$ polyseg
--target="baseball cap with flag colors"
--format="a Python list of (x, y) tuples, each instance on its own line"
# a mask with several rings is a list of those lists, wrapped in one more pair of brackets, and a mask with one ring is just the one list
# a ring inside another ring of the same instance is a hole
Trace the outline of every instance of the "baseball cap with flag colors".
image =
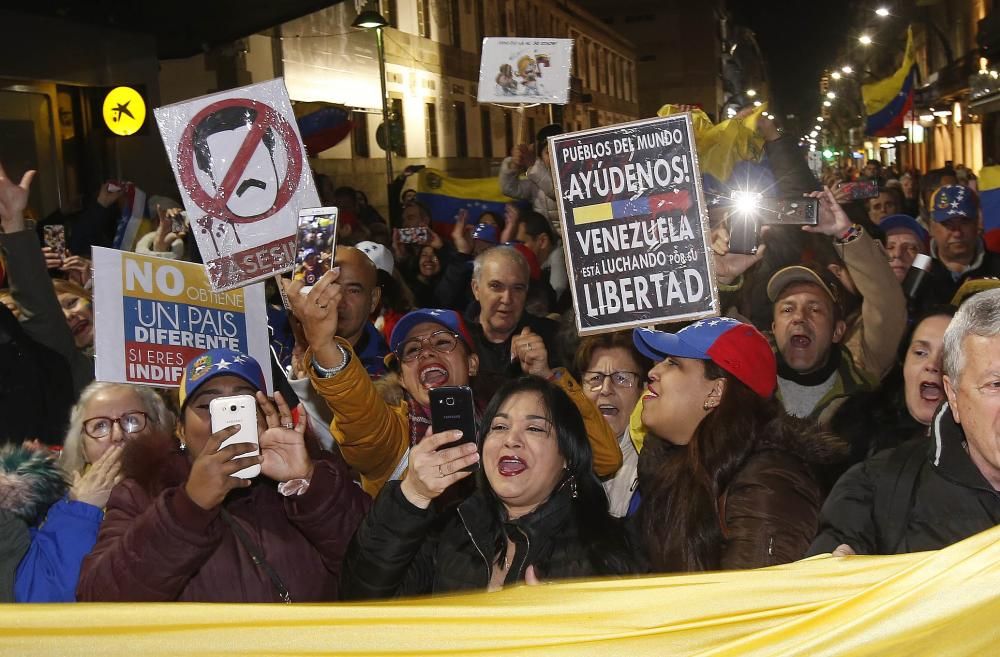
[(676, 333), (670, 333), (642, 328), (635, 329), (633, 336), (635, 347), (644, 355), (656, 361), (661, 361), (667, 356), (710, 360), (729, 373), (763, 398), (771, 398), (777, 383), (776, 360), (767, 339), (754, 327), (727, 317), (717, 317), (697, 321), (685, 327)]
[(266, 391), (266, 384), (262, 370), (258, 362), (251, 356), (227, 349), (213, 349), (202, 353), (191, 359), (185, 366), (179, 388), (179, 405), (183, 409), (188, 399), (192, 397), (201, 386), (218, 375), (229, 375), (239, 377), (261, 391)]

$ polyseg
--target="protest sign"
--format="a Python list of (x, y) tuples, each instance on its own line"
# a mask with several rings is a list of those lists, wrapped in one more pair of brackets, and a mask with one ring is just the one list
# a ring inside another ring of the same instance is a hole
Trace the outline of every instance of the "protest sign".
[(155, 115), (212, 287), (216, 291), (230, 290), (290, 269), (294, 266), (296, 226), (299, 208), (320, 205), (287, 91), (281, 78), (206, 96), (156, 109)]
[(709, 242), (708, 220), (689, 115), (684, 114), (554, 136), (548, 140), (566, 253), (579, 333), (584, 334), (718, 315), (719, 305)]
[(482, 103), (543, 103), (564, 104), (568, 102), (572, 56), (572, 39), (546, 39), (486, 37), (483, 42), (477, 100)]
[(269, 342), (263, 282), (227, 292), (216, 292), (211, 289), (204, 267), (196, 264), (140, 255), (131, 252), (95, 247), (93, 252), (95, 305), (96, 378), (101, 381), (155, 385), (162, 387), (178, 387), (185, 362), (201, 352), (212, 348), (227, 348), (255, 357), (261, 364), (270, 391)]

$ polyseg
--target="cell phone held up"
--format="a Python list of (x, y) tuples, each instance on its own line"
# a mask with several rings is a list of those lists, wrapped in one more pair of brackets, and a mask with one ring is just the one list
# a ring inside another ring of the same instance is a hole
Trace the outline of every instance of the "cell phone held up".
[[(477, 444), (474, 398), (471, 389), (467, 386), (446, 386), (430, 389), (430, 395), (432, 430), (435, 433), (458, 430), (462, 431), (462, 438), (455, 442), (444, 445), (441, 449), (453, 447), (466, 443)], [(478, 462), (464, 468), (465, 471), (474, 472), (480, 467)]]
[(819, 216), (818, 199), (805, 197), (775, 199), (765, 198), (761, 199), (759, 205), (759, 217), (761, 225), (817, 225)]
[[(239, 431), (221, 444), (220, 449), (236, 443), (251, 443), (259, 447), (255, 450), (235, 458), (242, 458), (260, 455), (257, 416), (257, 406), (255, 398), (250, 395), (236, 395), (217, 398), (211, 401), (209, 405), (211, 420), (211, 429), (213, 433), (234, 425), (240, 425)], [(259, 475), (261, 470), (260, 464), (255, 464), (238, 471), (230, 476), (246, 479), (253, 478)]]
[(47, 225), (43, 227), (43, 234), (44, 244), (57, 254), (60, 257), (65, 257), (66, 249), (66, 244), (65, 227), (62, 225)]
[(879, 189), (877, 181), (855, 181), (841, 184), (837, 190), (845, 195), (846, 199), (851, 201), (875, 198), (879, 197)]
[(429, 236), (428, 227), (419, 227), (399, 228), (399, 241), (403, 244), (423, 244), (427, 243)]

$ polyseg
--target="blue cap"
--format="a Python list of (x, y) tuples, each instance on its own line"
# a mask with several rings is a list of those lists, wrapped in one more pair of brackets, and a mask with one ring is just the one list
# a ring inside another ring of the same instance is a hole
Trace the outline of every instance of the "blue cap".
[(914, 218), (904, 214), (895, 214), (886, 217), (881, 220), (878, 225), (881, 230), (887, 234), (891, 230), (906, 230), (915, 234), (925, 245), (929, 243), (929, 233)]
[(938, 188), (933, 192), (930, 205), (931, 209), (930, 214), (933, 220), (937, 222), (943, 222), (953, 219), (964, 217), (974, 219), (978, 217), (978, 205), (975, 193), (969, 188), (959, 185), (947, 185)]
[(461, 316), (454, 310), (424, 308), (412, 311), (403, 316), (396, 324), (390, 336), (389, 344), (391, 351), (395, 352), (413, 328), (420, 323), (428, 322), (437, 323), (459, 335), (466, 345), (470, 352), (475, 352), (471, 336)]
[(717, 317), (698, 321), (685, 327), (676, 333), (670, 333), (641, 328), (635, 330), (633, 336), (634, 343), (639, 352), (655, 361), (661, 361), (666, 356), (710, 360), (731, 374), (761, 397), (770, 398), (777, 384), (776, 361), (772, 350), (766, 338), (752, 326), (727, 317)]
[(498, 244), (498, 231), (496, 225), (480, 223), (475, 226), (473, 233), (473, 239), (484, 241), (494, 245)]
[(179, 388), (179, 404), (182, 409), (186, 403), (204, 383), (219, 375), (231, 375), (241, 378), (261, 391), (266, 391), (266, 384), (260, 364), (253, 357), (232, 350), (220, 348), (206, 351), (191, 359), (185, 366)]

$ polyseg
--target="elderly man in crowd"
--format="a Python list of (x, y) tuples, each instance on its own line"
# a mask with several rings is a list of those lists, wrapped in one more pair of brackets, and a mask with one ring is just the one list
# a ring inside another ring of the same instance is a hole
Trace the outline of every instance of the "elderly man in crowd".
[(885, 246), (890, 259), (890, 266), (897, 280), (902, 283), (915, 259), (918, 254), (928, 255), (929, 234), (914, 218), (904, 214), (896, 214), (884, 218), (879, 226), (885, 234)]
[(978, 198), (973, 190), (959, 185), (945, 185), (935, 190), (931, 195), (928, 209), (931, 241), (930, 250), (933, 262), (926, 281), (920, 292), (919, 301), (921, 307), (949, 302), (963, 282), (969, 279), (1000, 276), (1000, 254), (987, 251), (980, 236), (979, 207)]
[[(482, 399), (488, 399), (503, 382), (517, 374), (514, 341), (529, 336), (539, 336), (549, 355), (557, 353), (555, 338), (559, 325), (554, 321), (534, 316), (525, 311), (530, 281), (529, 265), (524, 256), (514, 248), (502, 246), (492, 248), (480, 254), (474, 262), (472, 285), (473, 294), (478, 304), (478, 313), (466, 317), (471, 321), (470, 330), (480, 362), (476, 392)], [(476, 311), (475, 303), (469, 310)]]
[(1000, 515), (1000, 437), (995, 420), (1000, 403), (1000, 290), (994, 289), (975, 295), (960, 308), (944, 334), (943, 380), (947, 401), (938, 410), (931, 425), (931, 438), (920, 437), (851, 468), (837, 483), (822, 510), (820, 532), (810, 549), (810, 555), (835, 550), (834, 554), (891, 554), (940, 549), (996, 525)]

